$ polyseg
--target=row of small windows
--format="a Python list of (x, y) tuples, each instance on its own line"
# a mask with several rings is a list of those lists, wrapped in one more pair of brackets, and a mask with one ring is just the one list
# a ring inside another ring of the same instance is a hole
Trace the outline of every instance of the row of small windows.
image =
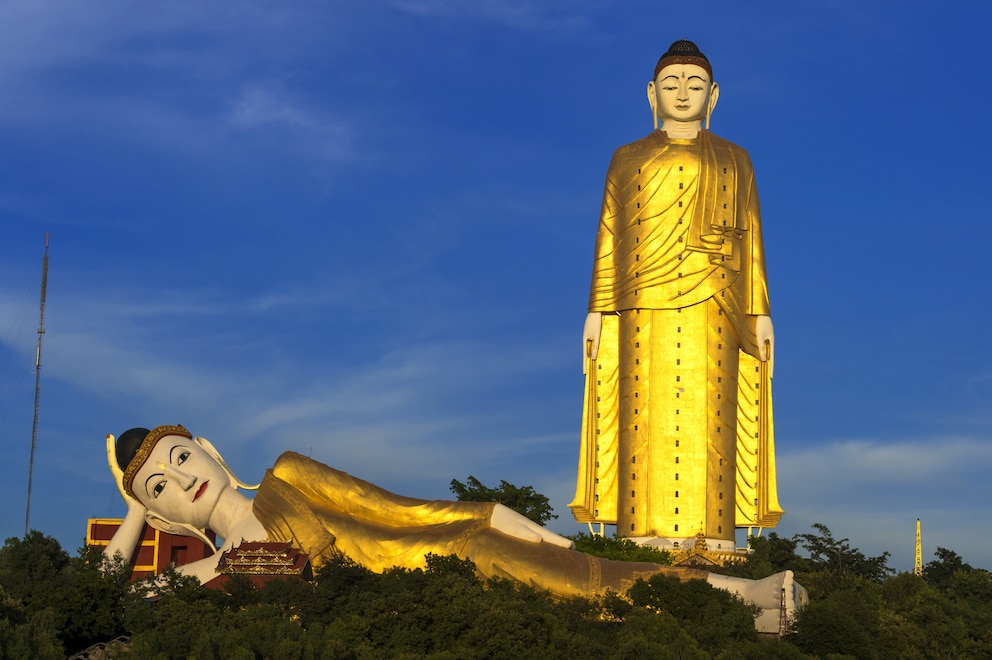
[[(723, 512), (722, 508), (718, 510), (718, 517), (722, 517), (723, 516)], [(679, 507), (675, 507), (674, 510), (674, 514), (677, 515), (679, 514)], [(631, 511), (631, 513), (634, 513), (634, 510), (632, 506)]]

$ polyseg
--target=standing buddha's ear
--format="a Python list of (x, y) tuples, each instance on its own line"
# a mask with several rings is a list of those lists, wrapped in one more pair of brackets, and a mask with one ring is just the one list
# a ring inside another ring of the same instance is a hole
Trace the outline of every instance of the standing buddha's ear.
[(711, 85), (710, 93), (705, 118), (705, 123), (704, 128), (709, 131), (710, 125), (710, 117), (717, 103), (719, 95), (719, 87), (717, 83), (713, 82)]
[(647, 84), (647, 96), (652, 113), (654, 130), (657, 130), (659, 125), (655, 82), (652, 81)]
[(242, 481), (235, 476), (218, 451), (210, 441), (205, 438), (197, 435), (193, 440), (223, 468), (229, 478), (231, 487), (236, 489), (239, 487), (249, 490), (257, 490), (261, 484), (250, 485)]

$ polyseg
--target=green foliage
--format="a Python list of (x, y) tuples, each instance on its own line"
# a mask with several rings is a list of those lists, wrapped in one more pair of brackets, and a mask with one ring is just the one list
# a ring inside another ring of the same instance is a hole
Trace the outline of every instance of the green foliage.
[[(832, 591), (867, 590), (883, 581), (894, 572), (887, 564), (889, 552), (876, 557), (869, 557), (856, 548), (850, 546), (848, 539), (834, 539), (830, 530), (822, 524), (814, 524), (813, 529), (820, 533), (797, 534), (790, 539), (780, 537), (773, 532), (766, 537), (751, 537), (749, 541), (750, 553), (744, 562), (716, 569), (719, 573), (752, 579), (760, 579), (785, 570), (794, 570), (797, 581), (807, 589), (811, 595), (825, 596)], [(799, 555), (799, 548), (806, 551), (807, 557)]]
[(70, 558), (56, 539), (45, 535), (36, 530), (32, 530), (22, 539), (15, 537), (7, 538), (0, 552), (0, 582), (9, 596), (23, 603), (29, 610), (34, 611), (44, 608), (47, 604), (53, 591), (57, 590), (60, 583), (62, 573), (69, 564)]
[(208, 597), (190, 602), (170, 595), (155, 605), (155, 625), (132, 636), (129, 656), (141, 658), (174, 657), (275, 658), (308, 658), (319, 657), (316, 640), (308, 640), (305, 631), (299, 623), (284, 615), (280, 608), (268, 603), (236, 608), (220, 607)]
[(859, 658), (877, 658), (873, 645), (873, 636), (877, 633), (878, 615), (859, 594), (849, 591), (834, 591), (824, 599), (814, 601), (800, 612), (793, 626), (789, 641), (803, 651), (818, 654), (834, 654)]
[(199, 595), (181, 588), (162, 593), (155, 604), (140, 603), (153, 617), (143, 629), (134, 632), (130, 654), (139, 657), (419, 658), (608, 657), (708, 658), (714, 653), (735, 650), (729, 658), (798, 657), (793, 655), (767, 655), (775, 648), (757, 643), (749, 609), (725, 592), (714, 591), (705, 581), (684, 584), (670, 578), (667, 583), (643, 583), (636, 597), (610, 593), (595, 599), (555, 599), (546, 593), (506, 580), (480, 581), (472, 562), (453, 557), (428, 556), (424, 570), (393, 569), (382, 574), (372, 573), (341, 556), (319, 568), (314, 585), (296, 581), (273, 581), (258, 589), (235, 583), (234, 594)]
[(778, 536), (774, 531), (766, 536), (753, 536), (748, 539), (750, 553), (745, 561), (718, 569), (718, 573), (752, 579), (761, 579), (786, 570), (792, 570), (797, 573), (810, 570), (810, 562), (797, 554), (796, 550), (799, 542), (796, 538), (789, 539)]
[(99, 641), (112, 638), (124, 632), (124, 596), (130, 588), (129, 577), (131, 568), (122, 561), (110, 561), (104, 558), (99, 548), (81, 548), (77, 556), (71, 560), (63, 572), (57, 608), (62, 639), (67, 649), (71, 651), (83, 649)]
[(633, 604), (650, 610), (667, 613), (704, 649), (712, 653), (724, 648), (731, 642), (756, 639), (754, 624), (755, 610), (731, 592), (716, 589), (703, 580), (682, 581), (677, 578), (659, 574), (651, 577), (647, 582), (639, 581), (628, 592)]
[(879, 578), (878, 566), (884, 566), (884, 557), (868, 558), (847, 547), (846, 540), (835, 542), (824, 527), (822, 540), (826, 548), (848, 553), (839, 560), (826, 558), (829, 552), (821, 552), (819, 560), (809, 571), (797, 577), (810, 590), (811, 602), (799, 615), (787, 640), (801, 649), (825, 657), (833, 653), (836, 657), (912, 659), (923, 658), (992, 657), (992, 573), (971, 567), (952, 551), (938, 547), (937, 559), (926, 565), (923, 578), (907, 573)]
[(535, 491), (532, 486), (519, 487), (502, 480), (498, 488), (491, 488), (486, 486), (473, 476), (469, 476), (466, 484), (454, 479), (450, 482), (450, 490), (455, 494), (458, 501), (485, 502), (497, 502), (517, 512), (542, 526), (547, 524), (550, 520), (558, 518), (546, 496)]
[(64, 657), (64, 651), (58, 635), (58, 627), (51, 609), (45, 609), (29, 613), (15, 600), (6, 595), (0, 587), (0, 659), (19, 659), (24, 658), (59, 659)]
[(618, 647), (615, 657), (624, 658), (654, 658), (662, 660), (705, 660), (712, 656), (700, 648), (699, 644), (684, 627), (680, 626), (678, 621), (666, 611), (654, 612), (643, 607), (635, 607), (623, 622), (623, 634), (618, 636)]
[(853, 576), (879, 583), (895, 571), (886, 565), (890, 553), (886, 552), (876, 557), (867, 557), (860, 550), (850, 547), (848, 539), (835, 540), (830, 531), (825, 525), (816, 522), (813, 526), (820, 534), (798, 534), (794, 538), (809, 553), (809, 561), (813, 570), (821, 571), (834, 576)]
[(580, 533), (566, 537), (575, 542), (575, 549), (588, 554), (609, 559), (636, 562), (650, 562), (665, 565), (671, 565), (671, 556), (670, 552), (647, 546), (642, 546), (626, 538)]
[(626, 594), (610, 593), (594, 598), (560, 599), (508, 580), (480, 581), (472, 562), (452, 556), (428, 556), (424, 569), (373, 573), (343, 556), (334, 558), (319, 569), (314, 583), (293, 579), (271, 581), (258, 588), (244, 577), (232, 577), (225, 592), (202, 589), (196, 580), (173, 571), (130, 588), (125, 565), (104, 562), (99, 552), (84, 549), (71, 559), (54, 540), (36, 532), (0, 547), (0, 658), (58, 658), (127, 631), (132, 633), (130, 647), (114, 657), (334, 658), (510, 658), (514, 657), (787, 659), (808, 658), (893, 658), (908, 659), (992, 657), (992, 573), (969, 566), (952, 551), (940, 548), (924, 579), (907, 573), (889, 575), (883, 557), (866, 557), (819, 525), (816, 534), (753, 541), (749, 564), (732, 568), (757, 578), (786, 569), (795, 570), (800, 583), (810, 588), (811, 604), (799, 613), (786, 639), (760, 638), (753, 632), (752, 607), (700, 580), (684, 582), (662, 575), (635, 584)]
[[(16, 657), (44, 656), (53, 657), (83, 649), (97, 641), (111, 638), (123, 633), (124, 613), (123, 601), (129, 569), (119, 562), (107, 562), (97, 549), (82, 549), (77, 557), (71, 559), (55, 539), (33, 530), (23, 538), (8, 538), (0, 552), (0, 593), (4, 594), (0, 608), (0, 628), (4, 629), (2, 640), (3, 656)], [(7, 648), (12, 642), (17, 649), (32, 648), (33, 652), (24, 656)]]
[(952, 576), (959, 570), (972, 570), (971, 566), (965, 563), (959, 555), (953, 551), (939, 546), (934, 553), (937, 559), (929, 562), (923, 567), (923, 577), (929, 583), (940, 589), (947, 589), (950, 585)]
[(992, 605), (992, 573), (983, 569), (968, 568), (956, 571), (951, 577), (950, 584), (946, 593), (954, 600), (958, 602), (966, 602), (976, 607), (981, 606), (987, 607)]

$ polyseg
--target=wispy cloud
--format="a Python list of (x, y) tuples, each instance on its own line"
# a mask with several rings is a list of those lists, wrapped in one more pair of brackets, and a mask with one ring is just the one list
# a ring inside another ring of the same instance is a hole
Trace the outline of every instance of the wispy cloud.
[[(248, 36), (282, 35), (287, 28), (295, 29), (289, 14), (305, 15), (306, 11), (292, 12), (266, 2), (247, 0), (233, 9), (230, 4), (219, 0), (207, 0), (193, 4), (162, 4), (151, 7), (138, 0), (105, 0), (99, 3), (66, 3), (59, 0), (5, 0), (0, 7), (0, 80), (8, 80), (62, 67), (81, 69), (86, 64), (109, 64), (126, 53), (128, 60), (117, 64), (129, 65), (135, 63), (159, 67), (190, 66), (199, 59), (199, 71), (210, 71), (219, 62), (202, 60), (204, 42), (196, 39), (209, 36), (218, 48), (230, 46), (227, 35), (239, 35), (243, 44)], [(348, 12), (338, 11), (335, 22), (320, 25), (323, 34), (343, 28), (348, 20)], [(181, 43), (171, 44), (169, 37), (182, 37)]]
[[(235, 11), (227, 3), (209, 2), (178, 6), (160, 5), (152, 8), (132, 0), (118, 0), (86, 5), (39, 0), (32, 2), (13, 0), (0, 4), (0, 124), (45, 128), (57, 135), (63, 126), (76, 139), (93, 136), (104, 144), (116, 141), (213, 158), (221, 151), (237, 149), (249, 134), (266, 138), (265, 147), (281, 147), (291, 154), (333, 163), (355, 157), (353, 127), (343, 120), (327, 117), (327, 111), (309, 107), (290, 89), (299, 69), (308, 65), (289, 44), (346, 32), (348, 12), (342, 10), (302, 25), (287, 19), (285, 10), (262, 3), (241, 3)], [(267, 83), (255, 81), (258, 68), (245, 65), (259, 52), (266, 53)], [(238, 141), (227, 142), (231, 128)]]
[[(475, 435), (502, 415), (502, 408), (467, 403), (510, 384), (526, 382), (529, 374), (559, 370), (569, 353), (538, 335), (529, 343), (516, 342), (509, 360), (506, 346), (494, 345), (492, 340), (434, 337), (414, 329), (415, 317), (407, 321), (411, 331), (404, 339), (362, 360), (348, 356), (362, 338), (330, 329), (325, 336), (328, 345), (315, 354), (309, 349), (322, 329), (311, 328), (291, 346), (262, 328), (291, 310), (318, 303), (309, 298), (277, 294), (262, 297), (263, 302), (198, 296), (189, 290), (185, 296), (165, 293), (150, 301), (138, 294), (101, 296), (50, 312), (48, 326), (60, 328), (48, 337), (49, 375), (100, 398), (126, 396), (139, 410), (167, 410), (215, 419), (259, 438), (284, 428), (312, 433), (321, 428), (363, 429), (363, 436), (382, 438), (400, 445), (431, 445), (440, 428), (463, 429)], [(33, 308), (23, 300), (0, 300), (0, 312), (7, 318), (23, 318), (16, 333), (2, 339), (20, 354), (33, 346)], [(456, 311), (446, 322), (436, 313), (426, 322), (442, 326), (459, 327)]]
[[(935, 546), (968, 548), (973, 552), (986, 544), (975, 544), (975, 538), (992, 534), (992, 514), (984, 507), (975, 508), (976, 503), (989, 501), (992, 496), (992, 485), (982, 476), (992, 472), (992, 443), (987, 438), (957, 436), (925, 438), (889, 443), (876, 440), (843, 441), (781, 453), (778, 459), (779, 495), (787, 514), (783, 521), (783, 533), (806, 532), (815, 521), (827, 524), (837, 536), (850, 537), (853, 543), (874, 554), (889, 550), (893, 557), (892, 565), (903, 570), (911, 568), (913, 527), (916, 518), (923, 518), (926, 533), (925, 542), (930, 554)], [(984, 550), (965, 559), (983, 566), (992, 565), (992, 550)]]
[(800, 466), (817, 466), (816, 472), (804, 477), (804, 482), (811, 486), (826, 488), (850, 481), (870, 482), (889, 485), (918, 484), (926, 487), (928, 482), (952, 477), (955, 472), (985, 470), (992, 466), (992, 441), (980, 441), (973, 438), (948, 437), (886, 444), (868, 440), (854, 440), (834, 443), (819, 447), (806, 447), (801, 453), (789, 452), (783, 459), (791, 472), (799, 471)]
[(355, 158), (353, 130), (346, 123), (328, 118), (319, 111), (308, 107), (299, 99), (275, 85), (256, 83), (244, 88), (235, 98), (228, 118), (232, 127), (240, 131), (271, 135), (277, 138), (281, 135), (291, 141), (294, 148), (324, 160), (335, 162)]
[(577, 8), (577, 3), (552, 1), (536, 3), (525, 0), (478, 0), (474, 2), (464, 2), (460, 0), (393, 0), (389, 3), (398, 10), (424, 17), (464, 18), (496, 23), (516, 30), (573, 33), (587, 30), (593, 26), (589, 16), (590, 8), (586, 3), (578, 3), (583, 8)]

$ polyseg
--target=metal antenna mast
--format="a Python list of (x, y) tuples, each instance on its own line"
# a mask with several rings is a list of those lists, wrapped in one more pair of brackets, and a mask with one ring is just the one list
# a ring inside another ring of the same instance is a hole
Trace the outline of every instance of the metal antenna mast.
[(29, 528), (34, 457), (37, 441), (38, 424), (40, 401), (40, 382), (42, 347), (42, 342), (45, 331), (44, 326), (47, 283), (49, 235), (46, 231), (40, 300), (40, 315), (35, 365), (35, 373), (36, 379), (35, 386), (34, 409), (28, 479), (25, 525), (25, 538), (28, 534)]

